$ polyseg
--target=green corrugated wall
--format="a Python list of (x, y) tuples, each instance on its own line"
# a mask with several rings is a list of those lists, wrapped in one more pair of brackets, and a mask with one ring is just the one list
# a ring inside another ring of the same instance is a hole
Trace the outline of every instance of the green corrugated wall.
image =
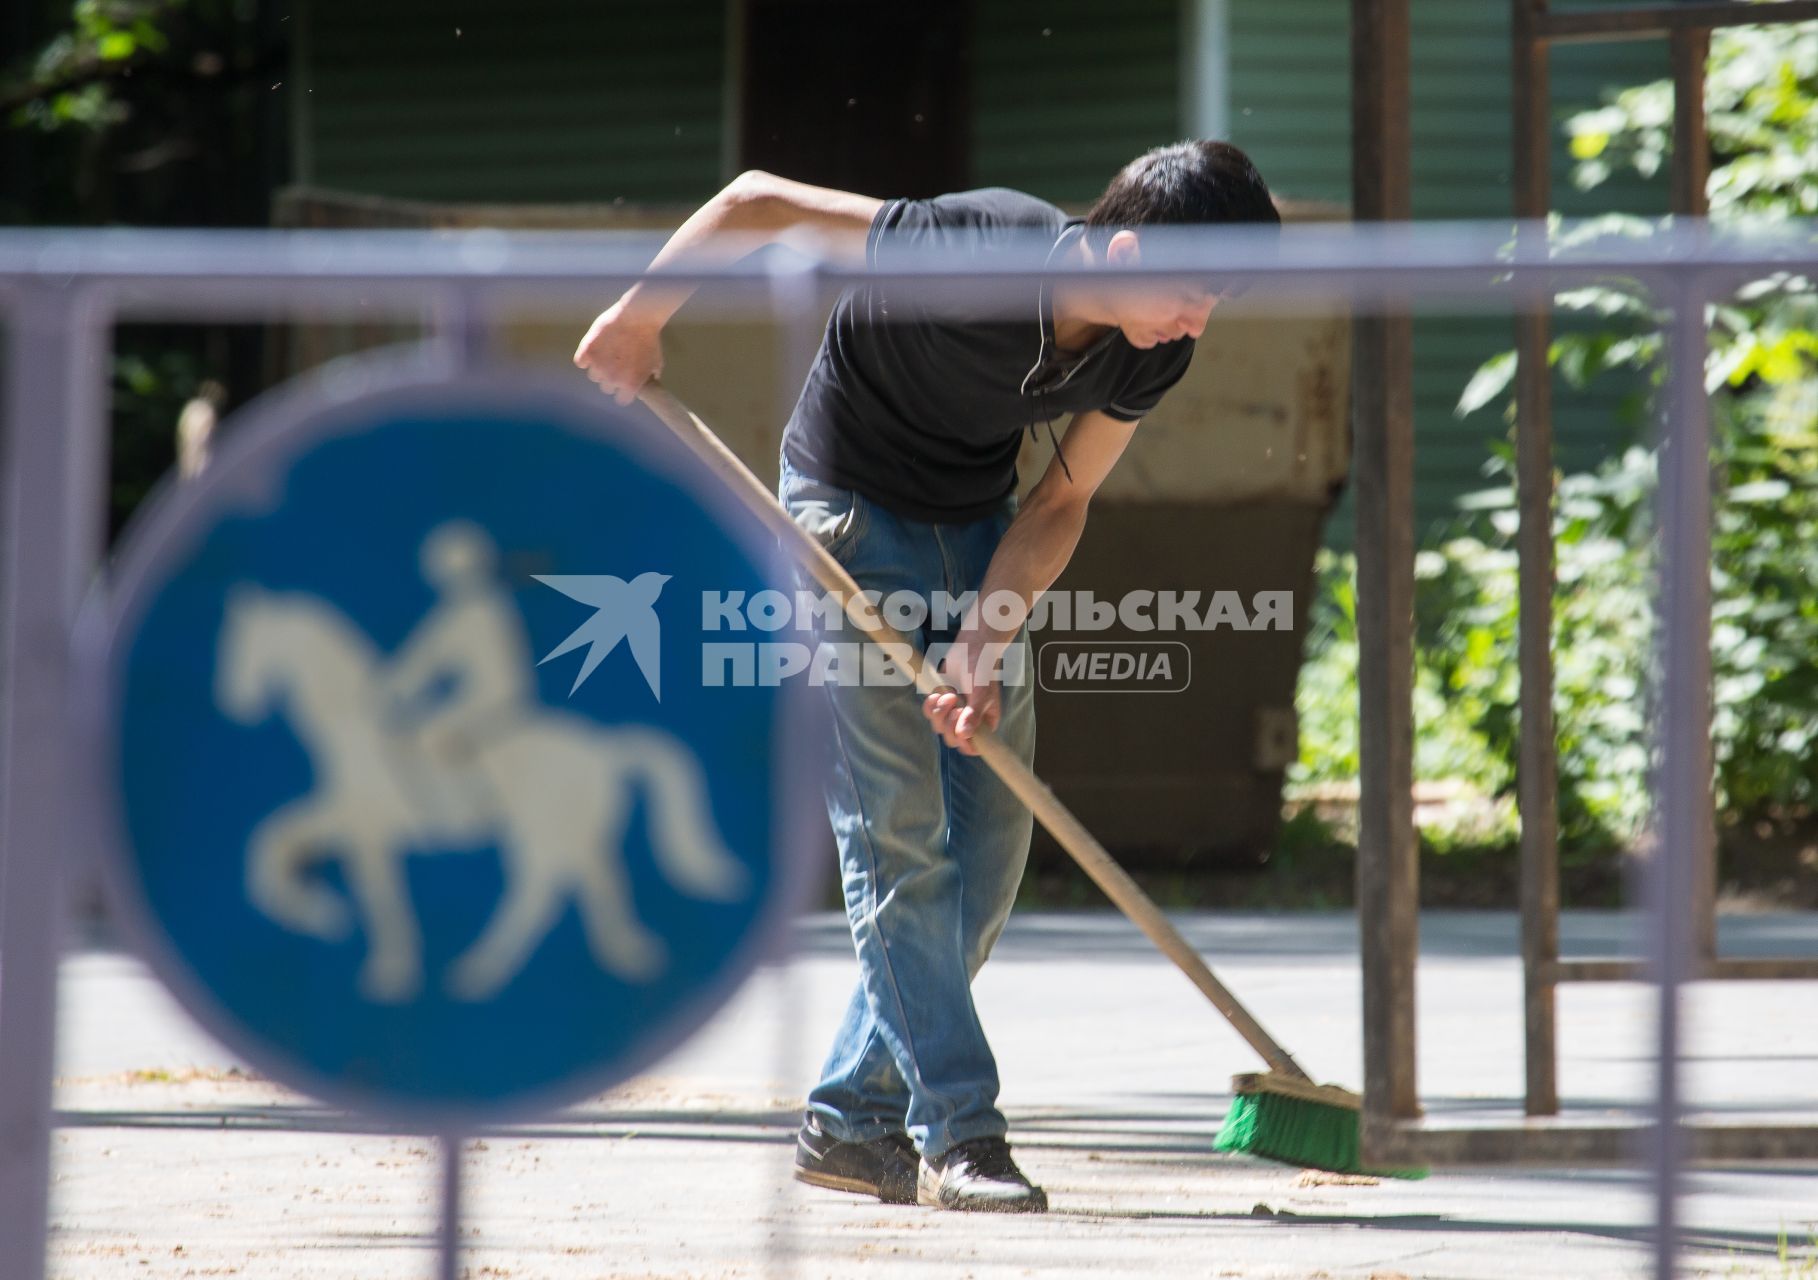
[[(508, 8), (491, 0), (313, 0), (299, 8), (298, 178), (314, 185), (421, 200), (690, 202), (706, 197), (721, 181), (728, 14), (724, 0), (673, 0), (660, 4), (523, 0)], [(974, 0), (972, 181), (1016, 186), (1062, 202), (1086, 202), (1125, 159), (1180, 135), (1182, 0)], [(1349, 203), (1348, 0), (1229, 0), (1230, 129), (1281, 195)], [(1507, 0), (1413, 0), (1414, 210), (1417, 219), (1501, 217), (1509, 215), (1509, 44)], [(1457, 495), (1479, 487), (1487, 443), (1504, 432), (1489, 412), (1459, 422), (1451, 410), (1480, 359), (1510, 344), (1506, 319), (1422, 319), (1416, 326), (1417, 503), (1423, 527), (1446, 518)], [(1596, 101), (1599, 88), (1665, 74), (1665, 42), (1563, 46), (1552, 53), (1556, 113)], [(1594, 394), (1559, 393), (1557, 425), (1561, 466), (1587, 467), (1629, 438), (1616, 403), (1630, 388), (1616, 385)], [(1571, 189), (1563, 144), (1555, 141), (1554, 204), (1570, 212), (1664, 209), (1664, 181), (1614, 184), (1586, 197)], [(1341, 518), (1332, 537), (1349, 537)]]
[(1089, 202), (1117, 169), (1142, 150), (1180, 137), (1180, 0), (975, 0), (972, 85), (974, 121), (972, 161), (975, 184), (1013, 186), (1058, 202)]
[(297, 162), (300, 180), (317, 186), (411, 199), (478, 202), (689, 201), (713, 191), (720, 177), (727, 10), (723, 0), (665, 0), (661, 3), (559, 0), (311, 0), (300, 7)]
[[(299, 178), (315, 185), (404, 198), (485, 201), (603, 200), (684, 201), (705, 198), (720, 181), (728, 10), (723, 0), (670, 0), (663, 4), (522, 0), (508, 9), (492, 0), (309, 0), (302, 13)], [(975, 0), (972, 93), (975, 116), (972, 155), (975, 182), (1018, 186), (1063, 202), (1089, 199), (1131, 154), (1179, 134), (1178, 0), (1048, 0)]]
[[(1348, 0), (1229, 0), (1231, 44), (1231, 131), (1281, 194), (1348, 203), (1350, 186)], [(1509, 5), (1506, 0), (1412, 0), (1413, 214), (1418, 219), (1505, 218), (1512, 214)], [(1422, 528), (1428, 530), (1451, 514), (1456, 496), (1485, 486), (1481, 473), (1489, 441), (1504, 438), (1507, 430), (1494, 411), (1481, 411), (1462, 421), (1452, 414), (1459, 393), (1483, 358), (1513, 345), (1509, 320), (1489, 317), (1422, 317), (1415, 326), (1416, 504)], [(1633, 83), (1667, 74), (1665, 42), (1559, 46), (1550, 55), (1554, 120), (1597, 101), (1601, 87)], [(1557, 388), (1555, 410), (1558, 465), (1567, 470), (1586, 469), (1633, 437), (1634, 425), (1623, 418), (1619, 402), (1636, 388), (1633, 380), (1615, 380), (1585, 393)], [(1589, 194), (1574, 190), (1563, 137), (1556, 126), (1552, 167), (1554, 207), (1570, 214), (1665, 211), (1665, 180), (1613, 182)], [(1349, 539), (1348, 508), (1335, 523), (1329, 541)]]

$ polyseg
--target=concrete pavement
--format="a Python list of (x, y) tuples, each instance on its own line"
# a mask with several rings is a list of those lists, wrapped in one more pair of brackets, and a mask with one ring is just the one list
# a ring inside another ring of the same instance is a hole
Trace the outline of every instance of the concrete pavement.
[[(787, 1174), (798, 1104), (856, 973), (840, 920), (807, 919), (794, 960), (762, 971), (711, 1029), (644, 1078), (549, 1121), (486, 1134), (464, 1153), (472, 1191), (464, 1263), (472, 1277), (897, 1276), (1395, 1277), (1472, 1280), (1646, 1275), (1647, 1185), (1634, 1170), (1441, 1170), (1424, 1182), (1323, 1179), (1210, 1151), (1233, 1072), (1255, 1068), (1249, 1051), (1134, 929), (1110, 913), (1019, 915), (978, 983), (978, 1001), (998, 1052), (1018, 1156), (1055, 1204), (1047, 1218), (998, 1219), (898, 1208), (793, 1185)], [(74, 1280), (116, 1276), (419, 1277), (433, 1274), (437, 1175), (435, 1144), (344, 1116), (243, 1072), (232, 1055), (197, 1029), (130, 955), (93, 948), (71, 954), (63, 971), (51, 1273)], [(1420, 976), (1421, 1088), (1431, 1110), (1511, 1109), (1520, 1088), (1520, 980), (1511, 915), (1427, 913)], [(1356, 924), (1344, 915), (1197, 916), (1179, 922), (1233, 988), (1316, 1075), (1357, 1086), (1361, 1074)], [(1688, 1079), (1695, 1105), (1717, 1110), (1818, 1111), (1818, 983), (1703, 986), (1690, 995)], [(1697, 1172), (1685, 1206), (1691, 1276), (1818, 1276), (1818, 1167)], [(1582, 986), (1562, 991), (1562, 1087), (1571, 1108), (1595, 1112), (1638, 1103), (1650, 1085), (1648, 990), (1637, 986)], [(1756, 916), (1724, 921), (1727, 953), (1818, 953), (1818, 916)], [(1565, 949), (1604, 953), (1626, 942), (1622, 916), (1568, 915)]]

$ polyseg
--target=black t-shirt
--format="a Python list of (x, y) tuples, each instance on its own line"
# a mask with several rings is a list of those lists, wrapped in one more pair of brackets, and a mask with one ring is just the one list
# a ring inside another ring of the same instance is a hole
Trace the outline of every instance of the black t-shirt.
[[(885, 286), (867, 283), (846, 291), (838, 303), (783, 438), (784, 455), (799, 470), (826, 483), (850, 489), (901, 515), (924, 521), (962, 522), (994, 511), (1016, 487), (1016, 459), (1023, 431), (1065, 414), (1097, 409), (1126, 422), (1141, 418), (1184, 373), (1195, 345), (1185, 338), (1139, 351), (1114, 328), (1085, 352), (1064, 356), (1055, 349), (1049, 285), (1032, 281), (1027, 286), (1027, 319), (956, 319), (915, 305), (887, 305)], [(961, 253), (983, 264), (1041, 234), (1054, 241), (1050, 261), (1057, 261), (1083, 227), (1043, 200), (1002, 188), (886, 203), (874, 220), (866, 249), (869, 263), (887, 269), (905, 253), (933, 247)]]

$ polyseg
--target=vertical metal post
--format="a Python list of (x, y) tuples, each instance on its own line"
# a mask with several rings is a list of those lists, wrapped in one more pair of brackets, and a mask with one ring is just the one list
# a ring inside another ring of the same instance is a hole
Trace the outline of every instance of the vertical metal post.
[[(1412, 474), (1411, 319), (1392, 307), (1355, 322), (1354, 397), (1358, 597), (1361, 788), (1357, 897), (1362, 940), (1365, 1059), (1363, 1134), (1367, 1153), (1373, 1124), (1419, 1114), (1415, 1062), (1415, 968), (1418, 946), (1418, 861), (1412, 810), (1413, 531)], [(1356, 221), (1405, 221), (1410, 214), (1409, 0), (1352, 0), (1353, 189)]]
[[(780, 327), (772, 352), (782, 369), (774, 384), (776, 422), (787, 421), (800, 393), (798, 380), (806, 375), (818, 350), (829, 307), (818, 263), (804, 268), (796, 259), (774, 257), (768, 282), (771, 317)], [(776, 1054), (777, 1074), (780, 1079), (797, 1079), (801, 1067), (802, 989), (795, 967), (797, 935), (791, 927), (774, 957), (777, 1024)], [(767, 1234), (764, 1246), (764, 1275), (781, 1279), (798, 1275), (800, 1254), (792, 1183), (781, 1169), (771, 1207), (775, 1230)], [(792, 1139), (788, 1148), (792, 1157), (795, 1145)]]
[(440, 1210), (437, 1280), (460, 1280), (460, 1237), (463, 1208), (462, 1136), (457, 1133), (447, 1133), (440, 1137), (441, 1167)]
[(103, 355), (106, 348), (100, 318), (64, 289), (38, 286), (25, 290), (7, 320), (4, 529), (6, 564), (3, 650), (4, 742), (0, 747), (0, 1274), (11, 1280), (37, 1280), (45, 1273), (50, 1115), (60, 932), (65, 924), (65, 875), (70, 749), (70, 641), (76, 608), (99, 551), (105, 457)]
[(723, 59), (724, 70), (721, 88), (721, 108), (720, 182), (727, 185), (746, 167), (743, 160), (744, 123), (746, 108), (747, 46), (750, 0), (725, 0)]
[[(1705, 81), (1711, 33), (1703, 30), (1680, 30), (1670, 36), (1670, 57), (1674, 86), (1674, 128), (1670, 182), (1673, 213), (1679, 217), (1703, 217), (1708, 211), (1709, 148), (1705, 108)], [(1705, 815), (1695, 846), (1697, 857), (1695, 877), (1690, 889), (1693, 896), (1694, 945), (1702, 968), (1714, 961), (1717, 953), (1716, 925), (1717, 863), (1715, 828), (1715, 799), (1709, 781), (1713, 766), (1707, 737), (1704, 794), (1707, 798)]]
[[(433, 319), (434, 338), (453, 373), (470, 372), (485, 360), (490, 336), (482, 310), (473, 290), (456, 283), (439, 299)], [(463, 1199), (462, 1134), (452, 1131), (439, 1135), (441, 1163), (437, 1280), (459, 1280)]]
[(455, 370), (464, 372), (479, 368), (491, 354), (491, 333), (487, 315), (476, 291), (457, 282), (438, 299), (432, 321), (435, 331), (434, 338)]
[[(1515, 385), (1518, 513), (1520, 726), (1518, 780), (1520, 822), (1520, 896), (1525, 1038), (1525, 1110), (1528, 1115), (1552, 1115), (1558, 1111), (1555, 986), (1551, 975), (1558, 953), (1557, 771), (1551, 644), (1554, 578), (1550, 312), (1544, 301), (1516, 316), (1517, 375)], [(1550, 198), (1549, 48), (1536, 26), (1545, 0), (1513, 0), (1513, 170), (1516, 216), (1523, 220), (1518, 247), (1525, 257), (1544, 257), (1547, 251), (1546, 220)]]
[(1647, 879), (1650, 968), (1657, 984), (1655, 1125), (1651, 1135), (1655, 1203), (1655, 1273), (1658, 1280), (1672, 1280), (1678, 1241), (1678, 1183), (1686, 1148), (1679, 1074), (1680, 989), (1690, 974), (1695, 937), (1694, 886), (1709, 814), (1710, 526), (1709, 417), (1703, 383), (1705, 343), (1702, 291), (1695, 277), (1676, 284), (1668, 340), (1668, 394), (1662, 432), (1659, 502), (1662, 534), (1661, 605), (1664, 686), (1661, 701), (1661, 756), (1655, 802), (1659, 840)]
[(1709, 30), (1675, 30), (1670, 37), (1670, 57), (1674, 87), (1674, 131), (1670, 179), (1672, 212), (1683, 215), (1704, 216), (1708, 210), (1709, 147), (1705, 107), (1706, 68), (1710, 44)]
[[(788, 938), (770, 958), (776, 1024), (773, 1044), (775, 1077), (780, 1080), (793, 1081), (802, 1078), (801, 1029), (804, 1025), (802, 992), (793, 965), (796, 955), (793, 922)], [(780, 1280), (798, 1275), (799, 1247), (794, 1231), (795, 1215), (794, 1187), (785, 1168), (779, 1167), (773, 1173), (770, 1218), (774, 1228), (764, 1233), (762, 1275)], [(788, 1132), (782, 1158), (792, 1160), (796, 1147), (794, 1131)]]
[(1187, 0), (1182, 6), (1181, 72), (1182, 96), (1180, 112), (1185, 135), (1202, 138), (1224, 138), (1229, 136), (1229, 0)]

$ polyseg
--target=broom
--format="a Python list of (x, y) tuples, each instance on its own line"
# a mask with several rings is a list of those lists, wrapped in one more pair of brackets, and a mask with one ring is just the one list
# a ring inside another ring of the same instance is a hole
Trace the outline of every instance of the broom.
[[(1152, 901), (1028, 766), (981, 724), (972, 739), (979, 755), (1121, 911), (1189, 978), (1270, 1067), (1269, 1072), (1239, 1076), (1233, 1082), (1235, 1101), (1215, 1144), (1216, 1150), (1248, 1153), (1300, 1167), (1359, 1174), (1361, 1097), (1340, 1087), (1317, 1085), (1231, 994)], [(871, 610), (846, 607), (861, 591), (849, 574), (812, 536), (795, 524), (769, 490), (703, 422), (654, 380), (639, 393), (644, 405), (729, 489), (840, 604), (848, 617), (874, 642), (886, 648), (895, 662), (913, 673), (916, 687), (926, 695), (949, 687), (904, 637)]]
[(1278, 1071), (1238, 1074), (1232, 1079), (1233, 1103), (1214, 1142), (1214, 1150), (1253, 1155), (1300, 1167), (1341, 1173), (1416, 1179), (1426, 1177), (1426, 1168), (1364, 1169), (1360, 1155), (1360, 1096), (1336, 1085), (1322, 1085)]

